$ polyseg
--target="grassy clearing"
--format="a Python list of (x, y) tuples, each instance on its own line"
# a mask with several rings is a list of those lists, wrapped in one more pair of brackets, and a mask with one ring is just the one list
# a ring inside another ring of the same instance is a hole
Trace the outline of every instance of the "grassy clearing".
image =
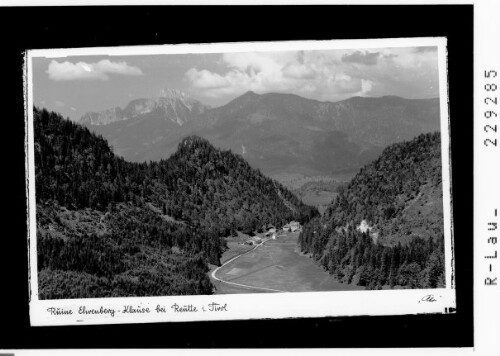
[(294, 194), (302, 200), (306, 204), (316, 207), (322, 215), (327, 206), (333, 201), (338, 194), (337, 192), (340, 185), (344, 184), (352, 178), (355, 172), (347, 172), (345, 173), (341, 173), (329, 175), (316, 175), (312, 176), (296, 173), (282, 173), (273, 175), (273, 178), (279, 181), (294, 192)]
[(220, 260), (222, 264), (234, 257), (234, 256), (239, 255), (248, 251), (252, 249), (253, 247), (254, 246), (246, 245), (242, 245), (238, 242), (228, 241), (228, 247), (229, 249), (224, 252)]
[(310, 205), (317, 207), (320, 214), (323, 214), (327, 207), (336, 197), (339, 193), (327, 191), (307, 191), (300, 197), (305, 204)]
[[(337, 281), (307, 256), (300, 253), (297, 248), (298, 231), (275, 240), (270, 240), (255, 250), (235, 260), (222, 268), (217, 275), (221, 279), (250, 286), (276, 289), (291, 292), (322, 291), (357, 290), (364, 288), (345, 284)], [(258, 291), (242, 287), (230, 286), (223, 283), (215, 282), (218, 294), (239, 293), (253, 293)]]

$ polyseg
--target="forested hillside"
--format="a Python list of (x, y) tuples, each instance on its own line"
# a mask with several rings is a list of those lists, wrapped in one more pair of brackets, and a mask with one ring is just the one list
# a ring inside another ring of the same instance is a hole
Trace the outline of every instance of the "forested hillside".
[(114, 155), (108, 143), (102, 138), (91, 133), (88, 129), (63, 118), (59, 115), (34, 108), (37, 240), (40, 299), (60, 298), (196, 294), (211, 294), (212, 287), (206, 274), (208, 270), (207, 263), (219, 264), (219, 258), (225, 247), (224, 236), (237, 231), (252, 232), (267, 224), (281, 225), (293, 219), (305, 222), (317, 214), (316, 210), (303, 204), (280, 184), (266, 177), (248, 165), (243, 158), (230, 152), (216, 149), (207, 141), (194, 136), (182, 140), (176, 153), (169, 158), (158, 162), (142, 163), (130, 163)]
[(315, 218), (306, 225), (299, 239), (300, 245), (303, 252), (309, 253), (333, 275), (340, 280), (361, 285), (371, 289), (391, 287), (408, 288), (432, 288), (444, 286), (444, 248), (440, 134), (434, 133), (421, 135), (409, 142), (400, 143), (389, 146), (377, 160), (361, 169), (348, 185), (340, 189), (338, 196), (327, 209), (322, 218)]

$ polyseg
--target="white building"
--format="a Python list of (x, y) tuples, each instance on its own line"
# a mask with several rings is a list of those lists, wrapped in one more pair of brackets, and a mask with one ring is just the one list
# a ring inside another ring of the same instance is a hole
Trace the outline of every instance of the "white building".
[(299, 222), (293, 221), (289, 223), (290, 227), (290, 230), (293, 232), (298, 231), (296, 230), (300, 230), (301, 227)]

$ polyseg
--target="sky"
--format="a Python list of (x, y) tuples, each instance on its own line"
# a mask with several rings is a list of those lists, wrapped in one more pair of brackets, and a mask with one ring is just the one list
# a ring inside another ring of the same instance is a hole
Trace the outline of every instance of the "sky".
[(165, 88), (178, 89), (211, 106), (223, 105), (250, 90), (260, 94), (271, 92), (290, 93), (317, 100), (335, 102), (355, 96), (377, 97), (387, 95), (396, 95), (408, 98), (427, 98), (439, 96), (437, 47), (408, 47), (404, 48), (376, 48), (358, 49), (231, 53), (141, 55), (117, 56), (78, 56), (58, 58), (33, 58), (33, 97), (35, 105), (59, 112), (75, 121), (88, 111), (99, 111), (115, 107), (123, 108), (133, 99), (158, 97), (160, 90)]

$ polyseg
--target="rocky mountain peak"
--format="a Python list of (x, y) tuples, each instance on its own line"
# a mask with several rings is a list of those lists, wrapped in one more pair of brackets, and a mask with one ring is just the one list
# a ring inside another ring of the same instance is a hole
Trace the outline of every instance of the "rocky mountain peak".
[(164, 88), (160, 90), (159, 95), (160, 98), (164, 98), (177, 100), (181, 100), (192, 99), (189, 95), (182, 91), (176, 89), (168, 88)]
[(86, 125), (106, 125), (113, 122), (120, 121), (124, 119), (123, 111), (120, 107), (116, 107), (99, 112), (89, 112), (83, 115), (80, 119), (79, 123)]
[(179, 90), (175, 89), (167, 88), (163, 88), (165, 89), (160, 90), (159, 94), (158, 105), (163, 107), (168, 106), (185, 106), (190, 112), (194, 106), (204, 106), (200, 102), (194, 99), (188, 94)]
[(175, 123), (180, 126), (183, 125), (194, 117), (204, 112), (209, 106), (203, 104), (189, 95), (179, 90), (169, 88), (161, 89), (156, 98), (141, 98), (132, 100), (123, 110), (120, 108), (115, 108), (99, 112), (87, 113), (81, 118), (80, 123), (88, 125), (98, 126), (107, 125), (114, 122), (132, 119), (146, 115), (153, 116)]

